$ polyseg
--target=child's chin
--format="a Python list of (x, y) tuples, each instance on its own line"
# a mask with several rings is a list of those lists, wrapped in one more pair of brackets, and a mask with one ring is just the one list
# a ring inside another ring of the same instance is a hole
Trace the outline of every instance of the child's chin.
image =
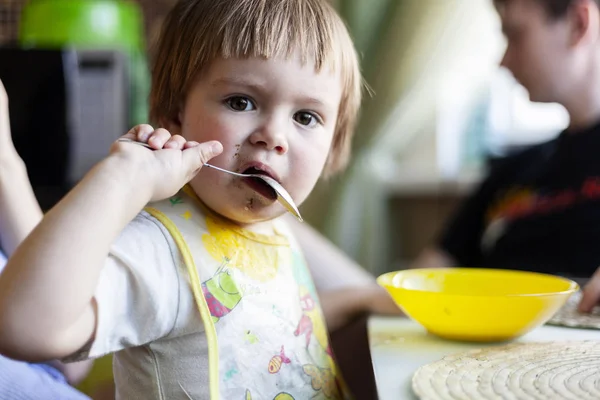
[(279, 217), (287, 211), (277, 203), (267, 207), (263, 207), (259, 209), (255, 208), (249, 210), (243, 209), (239, 216), (236, 216), (236, 221), (241, 224), (251, 224), (263, 222), (271, 220)]
[(247, 204), (241, 207), (230, 208), (218, 210), (215, 210), (224, 217), (231, 221), (241, 225), (248, 225), (263, 222), (274, 219), (284, 214), (286, 211), (280, 204), (272, 201), (268, 204), (263, 204), (255, 200), (252, 204)]

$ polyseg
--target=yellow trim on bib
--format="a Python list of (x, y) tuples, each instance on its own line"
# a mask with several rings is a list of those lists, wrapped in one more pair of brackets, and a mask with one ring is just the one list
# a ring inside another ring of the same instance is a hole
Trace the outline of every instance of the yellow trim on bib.
[(209, 390), (211, 399), (215, 400), (219, 399), (219, 380), (218, 357), (218, 347), (215, 327), (212, 321), (209, 309), (201, 288), (201, 284), (192, 254), (181, 233), (173, 222), (162, 212), (152, 207), (146, 207), (145, 211), (161, 222), (169, 232), (180, 250), (190, 278), (193, 294), (203, 322), (209, 350), (209, 376), (210, 386)]

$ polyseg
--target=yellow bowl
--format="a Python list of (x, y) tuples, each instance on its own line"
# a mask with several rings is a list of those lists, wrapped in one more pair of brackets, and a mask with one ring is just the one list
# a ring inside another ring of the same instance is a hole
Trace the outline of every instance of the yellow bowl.
[(415, 269), (387, 273), (377, 278), (378, 283), (388, 291), (394, 300), (407, 315), (422, 325), (431, 333), (447, 339), (486, 342), (509, 340), (520, 336), (545, 323), (567, 300), (579, 287), (574, 281), (546, 274), (507, 270), (489, 269), (449, 268), (447, 269)]

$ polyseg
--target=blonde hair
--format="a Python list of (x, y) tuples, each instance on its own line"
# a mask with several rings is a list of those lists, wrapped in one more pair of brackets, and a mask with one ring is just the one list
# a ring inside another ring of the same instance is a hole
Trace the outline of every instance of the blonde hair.
[(289, 57), (298, 49), (304, 61), (313, 60), (315, 69), (330, 68), (341, 76), (342, 84), (342, 93), (332, 145), (324, 171), (324, 175), (332, 175), (344, 169), (350, 157), (352, 137), (361, 100), (362, 81), (356, 52), (345, 25), (330, 4), (324, 0), (180, 0), (169, 14), (163, 26), (154, 63), (150, 101), (150, 114), (152, 120), (159, 123), (176, 120), (187, 93), (195, 78), (216, 58), (238, 58), (261, 57), (266, 58)]

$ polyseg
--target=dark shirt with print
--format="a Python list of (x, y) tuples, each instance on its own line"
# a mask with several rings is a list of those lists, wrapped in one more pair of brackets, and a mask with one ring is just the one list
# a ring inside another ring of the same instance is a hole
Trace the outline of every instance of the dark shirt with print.
[(563, 132), (554, 140), (540, 144), (504, 160), (463, 204), (441, 237), (439, 245), (457, 261), (458, 266), (515, 269), (551, 273), (577, 277), (589, 277), (600, 265), (600, 124), (591, 128), (575, 132)]

